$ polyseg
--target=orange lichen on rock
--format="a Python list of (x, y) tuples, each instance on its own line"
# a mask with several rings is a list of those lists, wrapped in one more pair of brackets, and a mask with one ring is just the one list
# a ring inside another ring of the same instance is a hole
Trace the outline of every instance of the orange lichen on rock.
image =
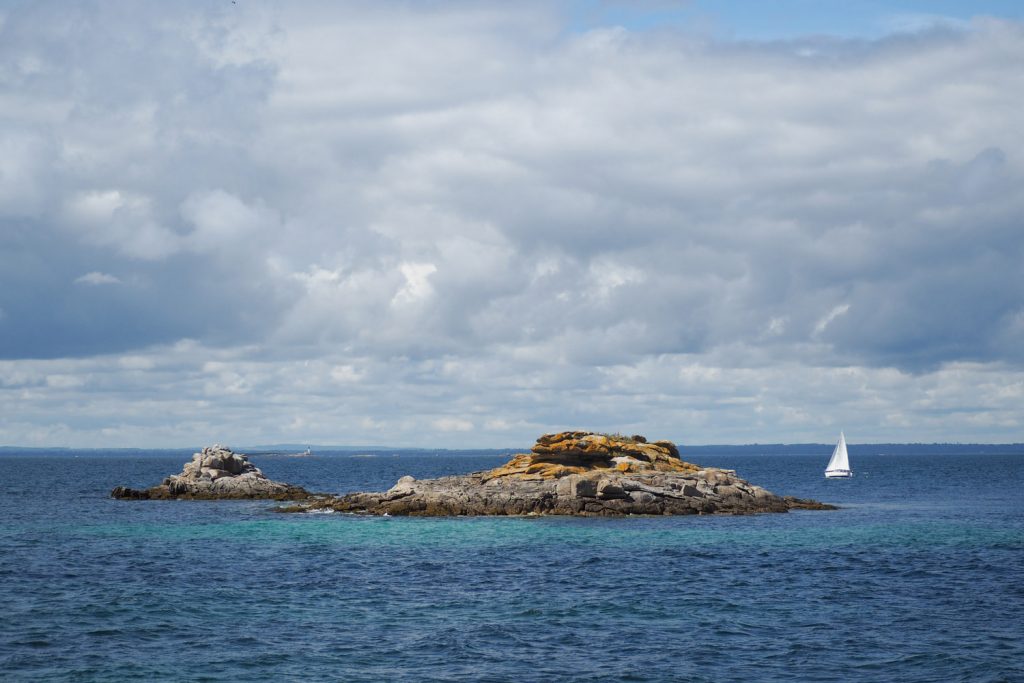
[(693, 472), (699, 470), (698, 466), (682, 461), (674, 444), (668, 441), (647, 442), (643, 437), (624, 437), (581, 431), (570, 431), (540, 436), (530, 453), (517, 454), (507, 463), (482, 475), (485, 481), (505, 477), (527, 480), (547, 480), (560, 478), (572, 474), (606, 471), (631, 472), (653, 471), (672, 472)]
[(290, 506), (287, 511), (333, 510), (337, 512), (413, 516), (480, 515), (529, 515), (540, 514), (593, 516), (705, 514), (749, 514), (763, 512), (785, 512), (793, 508), (830, 509), (828, 505), (812, 501), (781, 497), (739, 478), (731, 469), (703, 468), (681, 461), (675, 445), (665, 440), (648, 444), (642, 436), (624, 436), (575, 431), (543, 435), (529, 453), (516, 454), (505, 465), (489, 471), (421, 480), (405, 475), (387, 492), (350, 493), (339, 497), (318, 497), (303, 506)]

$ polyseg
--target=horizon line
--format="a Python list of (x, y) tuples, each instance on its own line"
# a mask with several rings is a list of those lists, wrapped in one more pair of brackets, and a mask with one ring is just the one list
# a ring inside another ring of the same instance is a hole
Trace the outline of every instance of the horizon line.
[[(435, 451), (439, 450), (452, 451), (529, 451), (530, 447), (523, 448), (519, 446), (489, 446), (467, 447), (380, 445), (311, 444), (282, 443), (278, 444), (250, 444), (234, 447), (228, 446), (232, 451), (237, 452), (302, 448), (326, 450), (407, 450)], [(170, 446), (74, 446), (38, 445), (34, 446), (13, 444), (14, 445), (0, 445), (0, 450), (115, 450), (119, 451), (134, 450), (186, 450), (207, 447), (192, 445)], [(1000, 447), (1024, 447), (1024, 442), (926, 441), (898, 441), (856, 442), (852, 443), (848, 441), (847, 445), (852, 447), (867, 446), (977, 446)], [(765, 442), (688, 444), (672, 441), (679, 448), (769, 447), (832, 446), (832, 442)]]

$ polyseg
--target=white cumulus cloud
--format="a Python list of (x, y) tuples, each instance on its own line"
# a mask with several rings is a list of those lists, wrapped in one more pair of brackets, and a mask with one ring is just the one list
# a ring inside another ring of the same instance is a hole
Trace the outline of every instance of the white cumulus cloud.
[[(896, 20), (898, 31), (873, 40), (818, 36), (769, 41), (717, 39), (678, 22), (650, 31), (601, 11), (580, 22), (572, 3), (319, 3), (284, 3), (20, 3), (5, 9), (0, 33), (0, 346), (0, 442), (34, 438), (193, 441), (220, 426), (237, 441), (276, 441), (302, 431), (319, 441), (504, 445), (549, 428), (583, 426), (699, 441), (826, 439), (840, 422), (876, 439), (1018, 439), (1022, 414), (1011, 399), (1024, 371), (1024, 234), (1024, 141), (1019, 133), (1024, 75), (1024, 25), (986, 17), (955, 23), (917, 17)], [(63, 410), (81, 417), (55, 425)]]
[(96, 271), (92, 271), (81, 276), (75, 279), (75, 283), (90, 285), (121, 284), (121, 280), (113, 275)]

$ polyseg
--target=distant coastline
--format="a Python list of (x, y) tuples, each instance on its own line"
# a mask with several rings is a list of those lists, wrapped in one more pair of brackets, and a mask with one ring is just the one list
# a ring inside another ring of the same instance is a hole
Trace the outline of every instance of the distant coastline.
[[(989, 454), (1024, 454), (1024, 443), (991, 444), (987, 443), (860, 443), (862, 444), (848, 444), (849, 453), (863, 453), (893, 455)], [(709, 455), (741, 452), (748, 455), (756, 454), (773, 455), (819, 455), (824, 451), (830, 452), (835, 444), (758, 444), (738, 445), (704, 445), (688, 446), (683, 444), (679, 445), (680, 450), (692, 454), (705, 454)]]

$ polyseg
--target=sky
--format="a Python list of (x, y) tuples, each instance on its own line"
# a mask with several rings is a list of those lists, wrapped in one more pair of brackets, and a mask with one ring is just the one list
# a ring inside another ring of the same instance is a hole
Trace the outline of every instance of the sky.
[(0, 0), (0, 445), (146, 447), (296, 443), (468, 448), (528, 446), (540, 433), (577, 428), (645, 435), (687, 444), (833, 442), (844, 429), (849, 442), (1024, 442), (1024, 11), (1017, 2), (710, 2), (277, 1), (61, 2)]

